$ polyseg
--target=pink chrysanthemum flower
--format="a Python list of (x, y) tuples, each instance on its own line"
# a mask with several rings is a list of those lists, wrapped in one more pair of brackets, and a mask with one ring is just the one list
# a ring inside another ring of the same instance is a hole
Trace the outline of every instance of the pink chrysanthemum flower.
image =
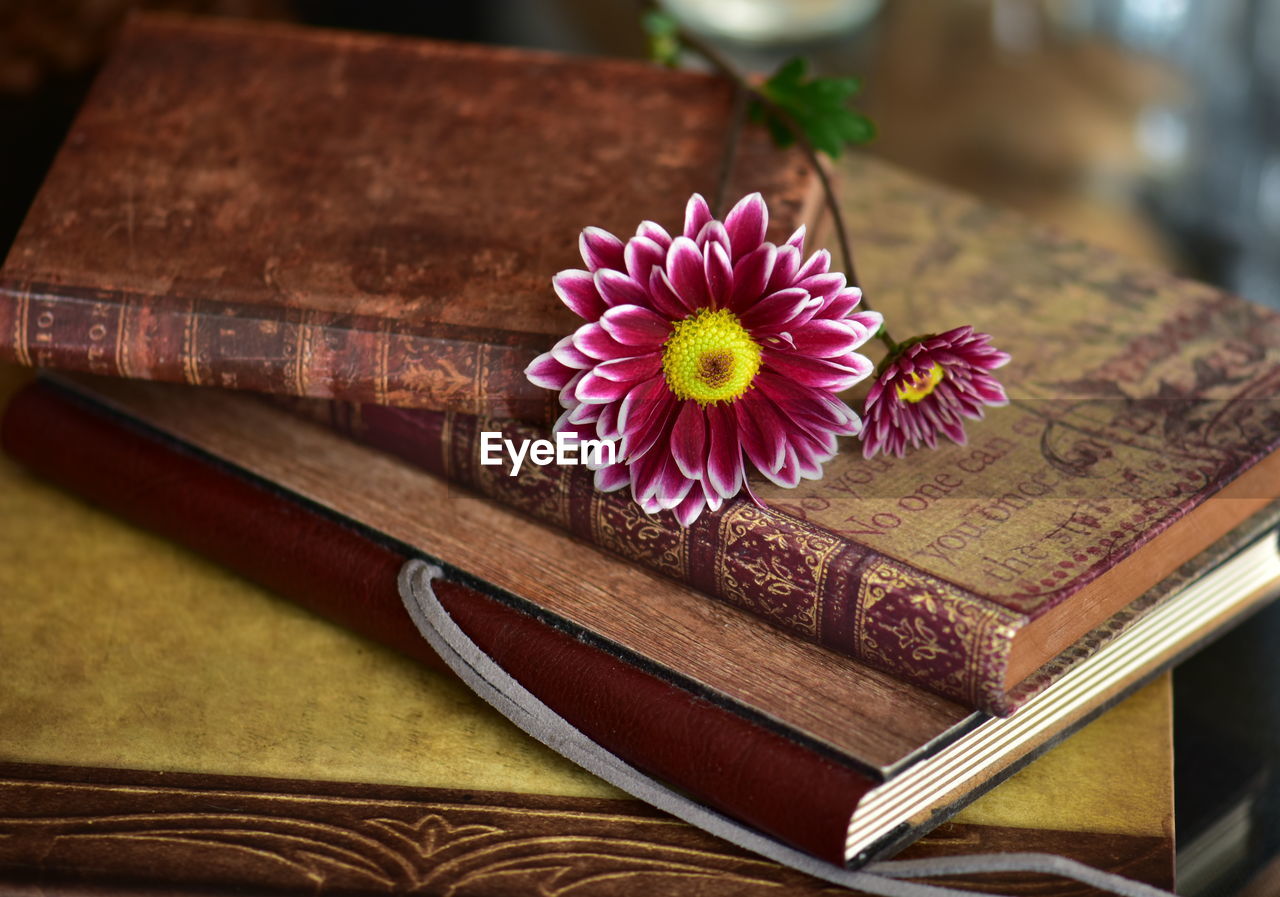
[(903, 457), (907, 447), (917, 447), (922, 443), (935, 448), (937, 434), (942, 433), (958, 444), (965, 444), (963, 418), (982, 419), (984, 405), (1005, 405), (1008, 401), (1002, 386), (989, 372), (1007, 363), (1012, 356), (989, 345), (990, 335), (975, 332), (970, 325), (905, 343), (884, 361), (864, 404), (863, 454), (868, 459), (881, 451)]
[(769, 214), (761, 195), (753, 194), (740, 201), (721, 222), (713, 218), (703, 197), (694, 194), (687, 205), (683, 233), (673, 239), (660, 225), (645, 221), (626, 243), (599, 228), (586, 228), (579, 243), (587, 269), (560, 272), (552, 283), (561, 300), (587, 323), (532, 362), (525, 372), (534, 384), (557, 390), (565, 410), (554, 429), (615, 444), (618, 463), (596, 469), (596, 487), (608, 491), (630, 485), (635, 499), (649, 514), (669, 508), (686, 527), (707, 507), (715, 510), (745, 487), (749, 466), (783, 487), (821, 476), (821, 465), (836, 454), (836, 435), (856, 435), (862, 425), (856, 413), (835, 395), (871, 374), (872, 364), (855, 350), (882, 325), (879, 313), (855, 310), (862, 293), (830, 269), (830, 254), (823, 249), (803, 259), (804, 227), (779, 247), (764, 241)]

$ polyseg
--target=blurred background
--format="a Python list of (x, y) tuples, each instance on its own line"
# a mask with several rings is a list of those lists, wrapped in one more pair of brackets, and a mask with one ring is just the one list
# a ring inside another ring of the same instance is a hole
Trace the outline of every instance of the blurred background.
[[(738, 62), (767, 71), (789, 55), (805, 53), (824, 74), (851, 73), (866, 79), (861, 105), (879, 124), (880, 136), (867, 150), (920, 173), (1128, 253), (1280, 308), (1280, 0), (666, 0), (671, 11), (721, 44)], [(379, 0), (0, 0), (0, 247), (7, 247), (116, 27), (130, 8), (141, 6), (205, 14), (292, 20), (314, 24), (622, 56), (645, 55), (633, 0), (469, 0), (465, 3)]]
[[(669, 10), (745, 66), (765, 72), (792, 55), (804, 54), (822, 74), (857, 74), (866, 84), (857, 105), (877, 122), (880, 135), (865, 151), (1119, 252), (1226, 288), (1280, 309), (1280, 0), (665, 0)], [(615, 56), (643, 57), (647, 49), (634, 0), (469, 0), (459, 3), (401, 0), (0, 0), (0, 249), (6, 250), (121, 20), (134, 7), (265, 19)], [(1280, 807), (1280, 693), (1275, 645), (1280, 637), (1280, 608), (1275, 608), (1177, 671), (1175, 698), (1180, 893), (1195, 897), (1280, 895)]]

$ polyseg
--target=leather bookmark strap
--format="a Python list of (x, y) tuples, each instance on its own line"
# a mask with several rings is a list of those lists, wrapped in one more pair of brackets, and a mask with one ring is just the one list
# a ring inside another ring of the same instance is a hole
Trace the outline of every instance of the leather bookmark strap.
[(833, 865), (790, 847), (687, 798), (618, 758), (583, 734), (515, 680), (472, 641), (438, 600), (431, 581), (445, 577), (441, 569), (420, 560), (411, 560), (400, 571), (399, 587), (406, 610), (429, 645), (463, 682), (520, 729), (616, 787), (676, 817), (740, 847), (826, 881), (882, 897), (974, 897), (975, 891), (947, 888), (905, 880), (932, 876), (1016, 872), (1039, 873), (1074, 879), (1125, 897), (1172, 897), (1167, 892), (1060, 857), (1044, 854), (1002, 854), (881, 862), (858, 872)]

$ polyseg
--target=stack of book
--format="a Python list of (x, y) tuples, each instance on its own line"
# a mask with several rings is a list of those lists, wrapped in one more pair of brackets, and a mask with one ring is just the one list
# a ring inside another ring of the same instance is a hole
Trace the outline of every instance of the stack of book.
[[(832, 881), (913, 841), (1202, 643), (1258, 608), (1279, 589), (1280, 320), (1244, 301), (1134, 266), (858, 157), (841, 164), (844, 204), (875, 306), (925, 332), (970, 322), (1015, 356), (1004, 377), (1014, 403), (971, 427), (967, 445), (868, 461), (851, 448), (795, 490), (759, 486), (762, 508), (740, 497), (683, 529), (668, 514), (646, 515), (624, 494), (598, 492), (583, 468), (526, 465), (517, 476), (480, 462), (481, 433), (535, 439), (556, 409), (522, 374), (528, 361), (574, 327), (548, 280), (573, 263), (584, 224), (622, 233), (648, 218), (673, 228), (690, 192), (712, 190), (732, 107), (731, 87), (707, 76), (521, 52), (148, 17), (131, 22), (79, 115), (0, 273), (0, 356), (64, 372), (20, 391), (3, 418), (4, 449), (32, 470), (407, 655), (452, 671), (520, 725), (619, 786), (734, 843)], [(766, 194), (778, 241), (802, 224), (823, 232), (818, 187), (804, 161), (748, 129), (732, 177), (733, 190)]]

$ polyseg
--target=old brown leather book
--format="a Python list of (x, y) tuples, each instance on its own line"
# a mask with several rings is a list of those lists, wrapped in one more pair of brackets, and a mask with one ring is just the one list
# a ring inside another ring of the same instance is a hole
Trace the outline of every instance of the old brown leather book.
[[(435, 456), (432, 468), (805, 637), (968, 705), (1004, 715), (1048, 681), (1043, 667), (1279, 493), (1275, 397), (1280, 375), (1280, 320), (1235, 298), (1147, 271), (910, 178), (864, 157), (843, 162), (843, 206), (854, 231), (869, 298), (899, 326), (938, 331), (967, 321), (992, 332), (1015, 359), (1002, 373), (1017, 404), (970, 428), (971, 445), (866, 463), (850, 444), (816, 483), (758, 490), (767, 510), (741, 498), (683, 530), (668, 516), (647, 517), (621, 493), (601, 496), (581, 469), (534, 470), (520, 483), (479, 461), (476, 427), (417, 421), (406, 403), (540, 418), (552, 394), (524, 381), (524, 361), (574, 324), (549, 287), (551, 273), (572, 265), (579, 228), (592, 223), (625, 234), (646, 216), (670, 225), (690, 190), (710, 190), (724, 141), (727, 87), (714, 79), (628, 64), (291, 29), (141, 18), (129, 29), (77, 122), (0, 275), (0, 352), (29, 363), (204, 384), (374, 400), (356, 434), (407, 457)], [(804, 217), (813, 178), (796, 157), (776, 154), (749, 128), (734, 186), (768, 194), (777, 238)]]
[[(587, 224), (628, 234), (644, 219), (667, 221), (695, 191), (713, 194), (726, 141), (733, 87), (719, 78), (636, 63), (230, 21), (141, 16), (129, 22), (81, 110), (0, 272), (0, 357), (28, 364), (152, 379), (547, 420), (554, 397), (524, 379), (525, 364), (571, 329), (575, 319), (551, 290), (551, 276), (578, 263), (578, 236)], [(729, 192), (765, 191), (773, 213), (772, 239), (781, 241), (817, 209), (813, 175), (797, 152), (779, 152), (752, 129), (740, 148)]]

